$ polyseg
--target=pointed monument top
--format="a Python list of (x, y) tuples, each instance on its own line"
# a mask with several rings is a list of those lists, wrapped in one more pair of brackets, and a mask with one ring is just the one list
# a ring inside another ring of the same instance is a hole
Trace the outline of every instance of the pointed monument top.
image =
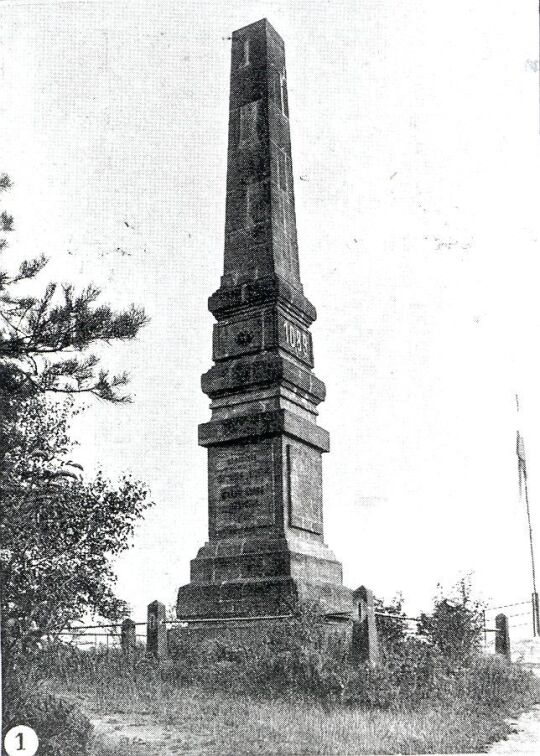
[(263, 18), (257, 21), (233, 31), (232, 36), (233, 39), (239, 36), (243, 37), (253, 33), (264, 30), (269, 30), (283, 45), (283, 39), (268, 20), (269, 19)]
[(285, 60), (283, 41), (265, 18), (232, 33), (226, 216), (224, 274), (221, 287), (230, 288), (249, 281), (256, 281), (262, 278), (274, 277), (301, 291), (298, 256)]

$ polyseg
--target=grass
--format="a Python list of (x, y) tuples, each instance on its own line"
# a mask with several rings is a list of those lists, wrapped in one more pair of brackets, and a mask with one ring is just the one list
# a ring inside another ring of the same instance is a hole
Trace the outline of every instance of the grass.
[[(258, 700), (191, 688), (178, 691), (168, 698), (165, 707), (159, 697), (149, 708), (146, 697), (139, 701), (131, 696), (109, 700), (107, 707), (95, 706), (96, 698), (102, 699), (103, 691), (93, 697), (91, 690), (76, 699), (94, 720), (99, 715), (104, 738), (94, 746), (96, 756), (128, 753), (132, 756), (155, 754), (378, 754), (462, 753), (482, 751), (491, 741), (505, 737), (511, 729), (494, 711), (472, 712), (461, 705), (440, 707), (424, 706), (417, 710), (363, 710), (344, 707), (325, 707), (310, 701), (294, 700)], [(129, 747), (125, 738), (135, 724), (139, 726)], [(125, 724), (114, 732), (114, 721)], [(70, 694), (67, 690), (57, 690), (59, 694)]]
[[(60, 645), (40, 649), (27, 664), (23, 676), (26, 689), (39, 686), (81, 709), (80, 726), (90, 718), (96, 734), (92, 747), (83, 751), (90, 756), (138, 756), (182, 754), (319, 754), (478, 753), (492, 742), (506, 737), (512, 729), (507, 720), (540, 700), (538, 681), (531, 675), (499, 658), (485, 658), (472, 651), (458, 664), (431, 644), (415, 639), (403, 639), (385, 651), (383, 662), (376, 669), (353, 662), (348, 645), (323, 631), (316, 618), (307, 615), (276, 626), (247, 640), (244, 636), (196, 641), (182, 637), (172, 644), (173, 661), (163, 667), (139, 650), (126, 659), (118, 650), (84, 651)], [(42, 756), (82, 756), (79, 750), (67, 749), (59, 755), (57, 742)]]
[(109, 653), (110, 666), (106, 668), (106, 657), (94, 658), (94, 665), (74, 676), (63, 673), (49, 680), (46, 688), (77, 704), (94, 723), (98, 736), (93, 748), (93, 756), (148, 756), (152, 754), (344, 754), (451, 753), (481, 752), (491, 742), (505, 737), (512, 729), (504, 720), (509, 708), (479, 706), (471, 710), (471, 704), (458, 699), (453, 703), (425, 702), (414, 707), (405, 706), (383, 710), (354, 707), (336, 703), (322, 704), (300, 693), (265, 698), (210, 690), (199, 685), (178, 685), (156, 667), (148, 666), (119, 674), (120, 658)]

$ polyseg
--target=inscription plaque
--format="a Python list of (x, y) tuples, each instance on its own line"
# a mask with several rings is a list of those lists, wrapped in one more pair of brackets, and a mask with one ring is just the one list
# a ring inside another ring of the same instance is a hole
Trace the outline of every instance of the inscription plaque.
[(263, 442), (232, 445), (209, 450), (209, 492), (214, 531), (218, 533), (235, 532), (248, 529), (274, 525), (274, 456), (271, 438)]
[(322, 511), (322, 464), (320, 455), (310, 448), (294, 445), (287, 445), (287, 460), (289, 491), (289, 521), (291, 526), (318, 534), (323, 534)]

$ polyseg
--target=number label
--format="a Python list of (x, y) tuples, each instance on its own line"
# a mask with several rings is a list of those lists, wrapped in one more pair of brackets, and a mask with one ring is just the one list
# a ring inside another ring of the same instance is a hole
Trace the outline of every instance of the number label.
[(10, 729), (6, 734), (4, 741), (5, 752), (10, 756), (34, 756), (38, 750), (39, 744), (38, 736), (33, 728), (23, 725), (19, 725)]
[(299, 357), (309, 362), (311, 357), (310, 352), (310, 340), (307, 333), (285, 319), (283, 322), (283, 328), (285, 340), (285, 344)]

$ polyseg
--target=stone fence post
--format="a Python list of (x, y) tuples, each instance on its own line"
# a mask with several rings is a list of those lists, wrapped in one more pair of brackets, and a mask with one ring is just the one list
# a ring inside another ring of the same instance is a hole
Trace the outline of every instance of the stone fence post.
[(121, 628), (121, 646), (122, 652), (126, 655), (132, 653), (136, 646), (136, 626), (134, 621), (127, 617), (122, 623)]
[(363, 662), (367, 661), (370, 665), (374, 666), (378, 664), (379, 660), (379, 652), (373, 594), (373, 592), (362, 586), (353, 592), (353, 604), (355, 608), (355, 616), (353, 620), (353, 629), (352, 644), (353, 658), (357, 661)]
[(168, 656), (168, 650), (167, 631), (165, 623), (166, 615), (165, 605), (157, 600), (148, 605), (147, 616), (147, 654), (151, 655), (159, 659), (166, 659)]
[(501, 613), (496, 616), (495, 621), (496, 628), (495, 641), (495, 652), (505, 656), (509, 662), (511, 657), (508, 617), (505, 614)]

